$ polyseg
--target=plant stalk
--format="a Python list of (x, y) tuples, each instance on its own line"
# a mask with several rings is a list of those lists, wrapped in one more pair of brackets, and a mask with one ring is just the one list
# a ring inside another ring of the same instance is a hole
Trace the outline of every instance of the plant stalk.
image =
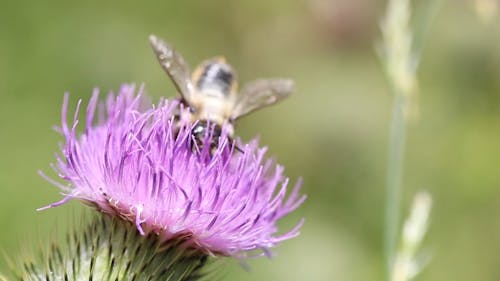
[(393, 103), (392, 116), (389, 140), (388, 163), (386, 194), (385, 227), (385, 246), (387, 274), (387, 280), (390, 280), (395, 256), (398, 239), (398, 232), (400, 223), (400, 211), (402, 187), (402, 182), (404, 158), (406, 131), (406, 123), (405, 109), (407, 101), (407, 96), (401, 93), (396, 93)]

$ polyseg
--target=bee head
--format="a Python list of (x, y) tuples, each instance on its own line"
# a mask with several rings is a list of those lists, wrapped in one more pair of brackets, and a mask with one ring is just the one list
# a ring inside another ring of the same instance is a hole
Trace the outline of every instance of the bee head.
[[(219, 146), (219, 139), (222, 135), (222, 131), (221, 127), (215, 124), (210, 124), (207, 120), (202, 120), (195, 124), (191, 131), (191, 135), (190, 146), (192, 151), (202, 151), (205, 149), (209, 149), (211, 156)], [(206, 144), (209, 146), (205, 148)]]
[(209, 93), (213, 95), (221, 95), (221, 98), (226, 98), (235, 94), (237, 86), (237, 82), (236, 73), (222, 56), (202, 62), (193, 73), (192, 80), (200, 91)]

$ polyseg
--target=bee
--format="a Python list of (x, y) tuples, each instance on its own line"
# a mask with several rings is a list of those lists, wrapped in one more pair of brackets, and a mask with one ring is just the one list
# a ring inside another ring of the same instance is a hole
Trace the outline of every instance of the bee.
[(222, 56), (206, 60), (199, 64), (191, 74), (188, 65), (182, 56), (169, 44), (154, 35), (150, 35), (149, 39), (158, 61), (171, 80), (180, 96), (181, 102), (186, 109), (180, 113), (194, 124), (191, 131), (192, 141), (191, 145), (196, 144), (198, 148), (202, 147), (204, 137), (209, 133), (211, 138), (211, 149), (218, 148), (219, 140), (222, 133), (222, 128), (226, 128), (228, 136), (231, 140), (234, 136), (234, 121), (260, 108), (271, 105), (287, 97), (292, 93), (294, 85), (293, 81), (289, 79), (259, 79), (245, 85), (239, 92), (237, 74)]

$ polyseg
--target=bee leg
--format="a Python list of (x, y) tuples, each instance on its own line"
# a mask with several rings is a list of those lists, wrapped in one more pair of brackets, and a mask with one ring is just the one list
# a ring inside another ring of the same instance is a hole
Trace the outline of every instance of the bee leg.
[(236, 150), (241, 153), (245, 153), (243, 152), (245, 151), (238, 146), (235, 146), (235, 150)]
[(176, 139), (179, 137), (179, 133), (181, 129), (180, 118), (180, 114), (175, 114), (171, 119), (172, 128), (174, 129), (173, 134), (174, 139)]
[(232, 139), (234, 138), (228, 137), (228, 140), (232, 147), (232, 149), (233, 149), (241, 153), (245, 153), (243, 152), (245, 151), (236, 144), (236, 140)]

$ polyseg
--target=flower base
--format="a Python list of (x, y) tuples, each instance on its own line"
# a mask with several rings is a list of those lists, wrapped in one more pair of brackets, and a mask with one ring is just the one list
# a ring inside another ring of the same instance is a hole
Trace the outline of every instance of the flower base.
[(65, 242), (51, 245), (37, 260), (29, 260), (24, 262), (23, 271), (16, 274), (20, 280), (168, 280), (174, 281), (183, 280), (198, 280), (205, 276), (203, 269), (207, 263), (208, 255), (200, 252), (187, 246), (181, 238), (161, 243), (153, 233), (143, 237), (132, 223), (102, 213), (98, 215), (92, 215), (90, 221), (83, 230), (76, 229), (68, 235)]

